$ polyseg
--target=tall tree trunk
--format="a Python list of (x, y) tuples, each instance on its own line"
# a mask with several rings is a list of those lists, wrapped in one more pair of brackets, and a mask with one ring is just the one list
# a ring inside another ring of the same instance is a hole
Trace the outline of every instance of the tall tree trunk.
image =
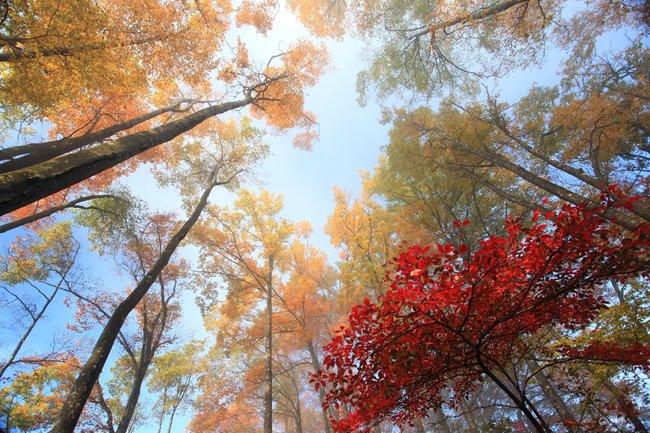
[(197, 221), (206, 205), (210, 194), (214, 187), (223, 182), (213, 181), (205, 190), (189, 218), (169, 241), (160, 256), (137, 286), (117, 307), (107, 322), (98, 339), (89, 358), (81, 369), (59, 412), (54, 425), (49, 433), (73, 433), (85, 404), (104, 366), (120, 330), (128, 315), (137, 305), (162, 271), (179, 245)]
[(267, 281), (266, 300), (266, 304), (267, 326), (265, 339), (266, 359), (266, 387), (264, 395), (264, 433), (272, 433), (273, 417), (272, 411), (273, 409), (273, 384), (272, 353), (273, 348), (272, 339), (272, 305), (273, 283), (272, 279), (273, 267), (273, 257), (271, 256), (269, 260), (269, 272)]
[(165, 412), (165, 408), (167, 397), (167, 388), (165, 387), (163, 391), (162, 401), (160, 413), (159, 424), (157, 433), (161, 433), (162, 431), (162, 427), (164, 419)]
[[(167, 112), (179, 112), (178, 108), (182, 102), (191, 102), (188, 100), (183, 100), (169, 106), (138, 116), (126, 121), (117, 123), (108, 127), (76, 137), (71, 137), (40, 143), (33, 143), (0, 150), (0, 158), (10, 160), (0, 163), (0, 174), (6, 173), (35, 165), (47, 161), (56, 157), (106, 139), (120, 132), (127, 130)], [(14, 159), (9, 159), (18, 156)]]
[(538, 418), (536, 414), (537, 412), (533, 406), (529, 407), (529, 401), (525, 399), (525, 396), (519, 396), (512, 390), (501, 380), (484, 364), (479, 355), (477, 357), (477, 361), (481, 369), (511, 400), (515, 404), (538, 433), (552, 433), (545, 420), (540, 417)]
[(3, 38), (3, 42), (2, 46), (9, 46), (13, 47), (12, 52), (0, 52), (0, 62), (13, 62), (26, 59), (33, 59), (38, 57), (67, 56), (94, 51), (102, 50), (110, 48), (124, 47), (142, 45), (154, 42), (162, 41), (175, 34), (179, 34), (181, 32), (176, 32), (163, 35), (158, 35), (126, 42), (109, 44), (105, 43), (89, 44), (76, 47), (59, 47), (45, 48), (37, 51), (16, 49), (16, 43), (28, 40), (21, 38), (9, 37)]
[(527, 364), (532, 373), (538, 371), (534, 376), (540, 386), (545, 397), (551, 404), (559, 416), (562, 422), (569, 431), (573, 431), (577, 428), (578, 424), (575, 418), (549, 379), (545, 374), (544, 371), (540, 371), (540, 367), (536, 361), (528, 359)]
[[(324, 408), (325, 398), (325, 390), (321, 387), (318, 391), (320, 406), (325, 433), (332, 433), (332, 428), (329, 417), (327, 412)], [(321, 368), (321, 364), (313, 342), (310, 338), (307, 342), (307, 348), (310, 355), (311, 361), (314, 371), (314, 372), (318, 372)]]
[(170, 415), (170, 418), (168, 426), (167, 433), (171, 433), (171, 430), (173, 425), (175, 414), (178, 408), (178, 405), (174, 405), (172, 409), (172, 411)]
[(10, 222), (2, 225), (0, 225), (0, 233), (3, 233), (49, 216), (64, 209), (72, 208), (91, 209), (90, 207), (83, 207), (78, 204), (95, 199), (107, 198), (121, 199), (117, 196), (109, 194), (96, 194), (94, 195), (83, 196), (60, 205), (52, 207), (25, 217)]
[(194, 113), (150, 130), (134, 133), (103, 144), (59, 157), (35, 166), (0, 175), (0, 215), (6, 214), (71, 186), (118, 164), (134, 156), (171, 140), (216, 115), (248, 105), (253, 99), (247, 96), (246, 98), (205, 108)]
[(301, 407), (300, 394), (299, 390), (297, 390), (296, 395), (296, 403), (295, 407), (296, 407), (295, 411), (296, 411), (295, 415), (296, 431), (295, 433), (303, 433), (302, 422), (302, 416)]
[[(475, 149), (456, 142), (452, 145), (458, 150), (479, 156), (494, 164), (511, 172), (531, 184), (567, 202), (575, 205), (588, 204), (595, 204), (592, 200), (579, 194), (572, 192), (561, 186), (539, 176), (531, 172), (523, 167), (496, 153), (486, 149)], [(610, 212), (609, 215), (616, 218), (616, 223), (625, 228), (632, 230), (639, 225), (626, 215), (619, 212)]]
[[(586, 173), (585, 171), (576, 169), (569, 165), (554, 159), (538, 151), (532, 146), (510, 132), (501, 120), (495, 119), (494, 123), (496, 124), (498, 128), (514, 141), (522, 148), (531, 155), (539, 159), (545, 163), (571, 176), (604, 193), (609, 193), (609, 185), (601, 180)], [(635, 202), (630, 206), (630, 211), (649, 222), (650, 220), (650, 211), (647, 206), (642, 202)]]
[(509, 0), (502, 3), (496, 3), (488, 7), (482, 8), (469, 14), (465, 14), (454, 17), (440, 23), (430, 25), (425, 29), (413, 35), (412, 38), (423, 36), (430, 33), (434, 33), (440, 30), (445, 30), (454, 25), (481, 20), (491, 16), (499, 14), (511, 8), (520, 4), (528, 3), (529, 0)]
[(127, 401), (127, 403), (124, 408), (124, 412), (116, 429), (116, 433), (126, 433), (132, 420), (139, 398), (141, 392), (141, 388), (148, 368), (149, 362), (144, 359), (140, 359), (140, 365), (134, 379)]

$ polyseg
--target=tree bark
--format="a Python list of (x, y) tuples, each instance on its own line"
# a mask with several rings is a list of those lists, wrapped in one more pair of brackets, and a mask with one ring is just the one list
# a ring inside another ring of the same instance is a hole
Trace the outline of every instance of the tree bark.
[(124, 47), (142, 45), (154, 42), (159, 42), (164, 40), (175, 34), (179, 34), (181, 32), (177, 32), (164, 35), (158, 35), (122, 43), (117, 43), (109, 44), (105, 43), (89, 44), (76, 47), (61, 47), (45, 48), (39, 51), (29, 50), (22, 50), (15, 47), (17, 43), (26, 39), (22, 38), (3, 38), (4, 44), (1, 46), (13, 46), (13, 50), (9, 52), (4, 52), (0, 53), (0, 62), (14, 62), (25, 59), (33, 59), (39, 57), (66, 56), (93, 51), (104, 50), (102, 49)]
[(272, 339), (272, 299), (273, 287), (272, 283), (273, 261), (272, 255), (269, 260), (269, 273), (267, 281), (266, 305), (267, 325), (265, 340), (266, 352), (266, 387), (264, 397), (264, 433), (272, 433), (273, 416), (272, 412), (273, 408), (273, 387), (272, 352), (273, 348)]
[[(453, 146), (458, 150), (472, 154), (481, 157), (494, 164), (511, 172), (531, 184), (567, 202), (575, 205), (594, 204), (593, 200), (568, 190), (561, 186), (539, 176), (533, 173), (521, 166), (498, 154), (487, 149), (474, 149), (459, 143), (454, 142)], [(607, 216), (614, 217), (617, 224), (629, 230), (633, 230), (639, 225), (627, 216), (619, 212), (613, 212), (609, 211)]]
[(171, 433), (171, 430), (173, 425), (175, 414), (177, 410), (178, 406), (176, 405), (175, 404), (170, 415), (170, 418), (168, 426), (167, 433)]
[[(569, 431), (574, 431), (578, 424), (575, 418), (551, 382), (545, 374), (544, 371), (540, 371), (540, 366), (534, 360), (528, 360), (527, 363), (531, 373), (538, 371), (534, 376), (540, 386), (545, 397), (551, 404), (561, 419), (562, 422)], [(568, 420), (569, 427), (566, 425)]]
[(419, 37), (430, 33), (434, 33), (439, 30), (444, 30), (452, 26), (463, 23), (477, 21), (503, 12), (519, 4), (528, 3), (529, 0), (511, 0), (504, 2), (495, 4), (489, 7), (478, 9), (480, 10), (467, 14), (458, 16), (442, 22), (428, 26), (427, 28), (413, 35), (412, 37)]
[(114, 166), (136, 155), (169, 141), (200, 124), (204, 121), (219, 114), (245, 106), (253, 101), (252, 96), (243, 99), (208, 107), (179, 119), (149, 130), (128, 135), (101, 145), (62, 156), (35, 166), (0, 175), (0, 215), (6, 214), (62, 190)]
[[(79, 149), (106, 139), (120, 132), (127, 130), (167, 112), (179, 112), (178, 108), (182, 102), (191, 102), (184, 100), (169, 106), (138, 116), (126, 121), (117, 123), (108, 127), (76, 137), (71, 137), (40, 143), (33, 143), (0, 150), (0, 159), (7, 159), (9, 160), (0, 164), (0, 174), (6, 173), (24, 168), (33, 166), (39, 163), (47, 161), (56, 157)], [(19, 157), (14, 159), (9, 158)]]
[[(539, 159), (545, 163), (567, 174), (604, 193), (609, 193), (608, 189), (609, 185), (581, 170), (576, 169), (567, 164), (549, 157), (540, 152), (536, 151), (535, 148), (514, 135), (498, 120), (494, 120), (497, 127), (527, 152), (531, 155)], [(647, 221), (650, 221), (650, 211), (644, 203), (635, 202), (631, 206), (630, 211)]]
[(528, 407), (526, 400), (522, 397), (518, 396), (485, 365), (480, 358), (480, 354), (476, 358), (481, 369), (511, 400), (515, 404), (538, 433), (551, 433), (551, 431), (548, 427), (545, 420), (540, 418), (538, 419), (534, 412), (532, 407)]
[[(325, 433), (332, 433), (332, 427), (328, 415), (327, 411), (323, 408), (325, 401), (325, 391), (321, 386), (318, 391), (318, 395), (320, 404), (322, 417)], [(321, 364), (319, 358), (312, 340), (311, 339), (307, 341), (307, 348), (310, 355), (312, 365), (315, 373), (321, 370)]]
[(162, 253), (145, 276), (135, 288), (117, 307), (107, 322), (98, 339), (89, 358), (81, 369), (59, 412), (54, 425), (49, 433), (73, 433), (85, 404), (104, 366), (120, 330), (128, 315), (137, 305), (162, 271), (179, 245), (197, 221), (206, 205), (211, 192), (220, 182), (213, 181), (205, 190), (191, 215), (166, 245)]
[(295, 415), (296, 431), (295, 433), (303, 433), (302, 420), (301, 404), (300, 397), (300, 393), (298, 390), (296, 393), (296, 407), (295, 411), (296, 411)]
[(35, 213), (26, 217), (18, 219), (2, 225), (0, 225), (0, 234), (49, 216), (55, 213), (68, 208), (74, 208), (91, 209), (83, 207), (77, 205), (80, 203), (96, 199), (105, 198), (110, 198), (119, 199), (119, 197), (109, 194), (97, 194), (95, 195), (83, 196), (60, 205), (49, 208), (40, 212)]
[(140, 362), (140, 367), (137, 372), (132, 385), (127, 402), (124, 408), (124, 412), (116, 429), (116, 433), (126, 433), (134, 415), (141, 391), (141, 389), (148, 367), (149, 363), (141, 359)]

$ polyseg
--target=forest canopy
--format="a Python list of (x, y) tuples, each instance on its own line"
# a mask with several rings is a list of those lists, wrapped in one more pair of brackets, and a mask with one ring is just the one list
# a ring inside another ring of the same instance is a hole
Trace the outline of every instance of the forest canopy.
[(641, 0), (0, 0), (0, 433), (456, 433), (647, 433), (650, 428), (650, 183), (650, 7)]

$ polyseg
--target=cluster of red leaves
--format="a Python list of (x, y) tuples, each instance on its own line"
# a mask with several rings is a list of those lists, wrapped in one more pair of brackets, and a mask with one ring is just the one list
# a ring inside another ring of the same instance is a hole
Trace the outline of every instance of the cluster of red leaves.
[(615, 342), (593, 342), (583, 347), (564, 346), (559, 349), (560, 353), (568, 359), (575, 360), (579, 359), (588, 361), (593, 360), (602, 362), (621, 363), (643, 366), (649, 372), (650, 364), (650, 347), (639, 343), (627, 346), (623, 346)]
[[(573, 331), (589, 324), (606, 305), (601, 288), (611, 278), (621, 281), (633, 276), (648, 276), (647, 254), (650, 225), (640, 226), (631, 234), (602, 218), (607, 206), (622, 206), (610, 200), (597, 209), (567, 205), (555, 212), (547, 212), (542, 220), (536, 215), (531, 227), (526, 228), (518, 221), (506, 221), (506, 235), (488, 237), (469, 258), (462, 258), (463, 252), (449, 245), (411, 247), (395, 260), (395, 273), (389, 276), (390, 289), (376, 304), (368, 300), (352, 309), (347, 326), (342, 326), (325, 349), (324, 368), (311, 378), (316, 388), (325, 387), (327, 391), (326, 406), (345, 409), (343, 418), (333, 423), (337, 432), (365, 432), (384, 419), (390, 419), (399, 425), (406, 425), (443, 402), (453, 407), (485, 377), (528, 351), (531, 338), (548, 325)], [(601, 359), (632, 364), (649, 364), (650, 352), (648, 347), (621, 348), (613, 360), (604, 347), (587, 349), (564, 350), (563, 357)]]

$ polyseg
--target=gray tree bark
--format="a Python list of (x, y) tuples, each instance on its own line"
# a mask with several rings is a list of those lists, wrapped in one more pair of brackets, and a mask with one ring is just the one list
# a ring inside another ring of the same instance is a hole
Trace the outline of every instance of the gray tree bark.
[(119, 304), (107, 322), (98, 339), (89, 358), (81, 369), (59, 412), (51, 433), (72, 433), (75, 428), (87, 400), (104, 366), (120, 330), (128, 315), (144, 297), (148, 290), (162, 271), (179, 245), (197, 221), (206, 205), (211, 192), (220, 182), (213, 181), (205, 190), (190, 216), (173, 237), (169, 240), (160, 256), (133, 291)]
[(64, 155), (31, 167), (0, 175), (0, 215), (6, 214), (71, 186), (118, 164), (134, 156), (171, 140), (212, 117), (247, 105), (253, 101), (250, 96), (243, 99), (208, 107), (184, 117), (147, 131), (137, 132), (97, 146)]

